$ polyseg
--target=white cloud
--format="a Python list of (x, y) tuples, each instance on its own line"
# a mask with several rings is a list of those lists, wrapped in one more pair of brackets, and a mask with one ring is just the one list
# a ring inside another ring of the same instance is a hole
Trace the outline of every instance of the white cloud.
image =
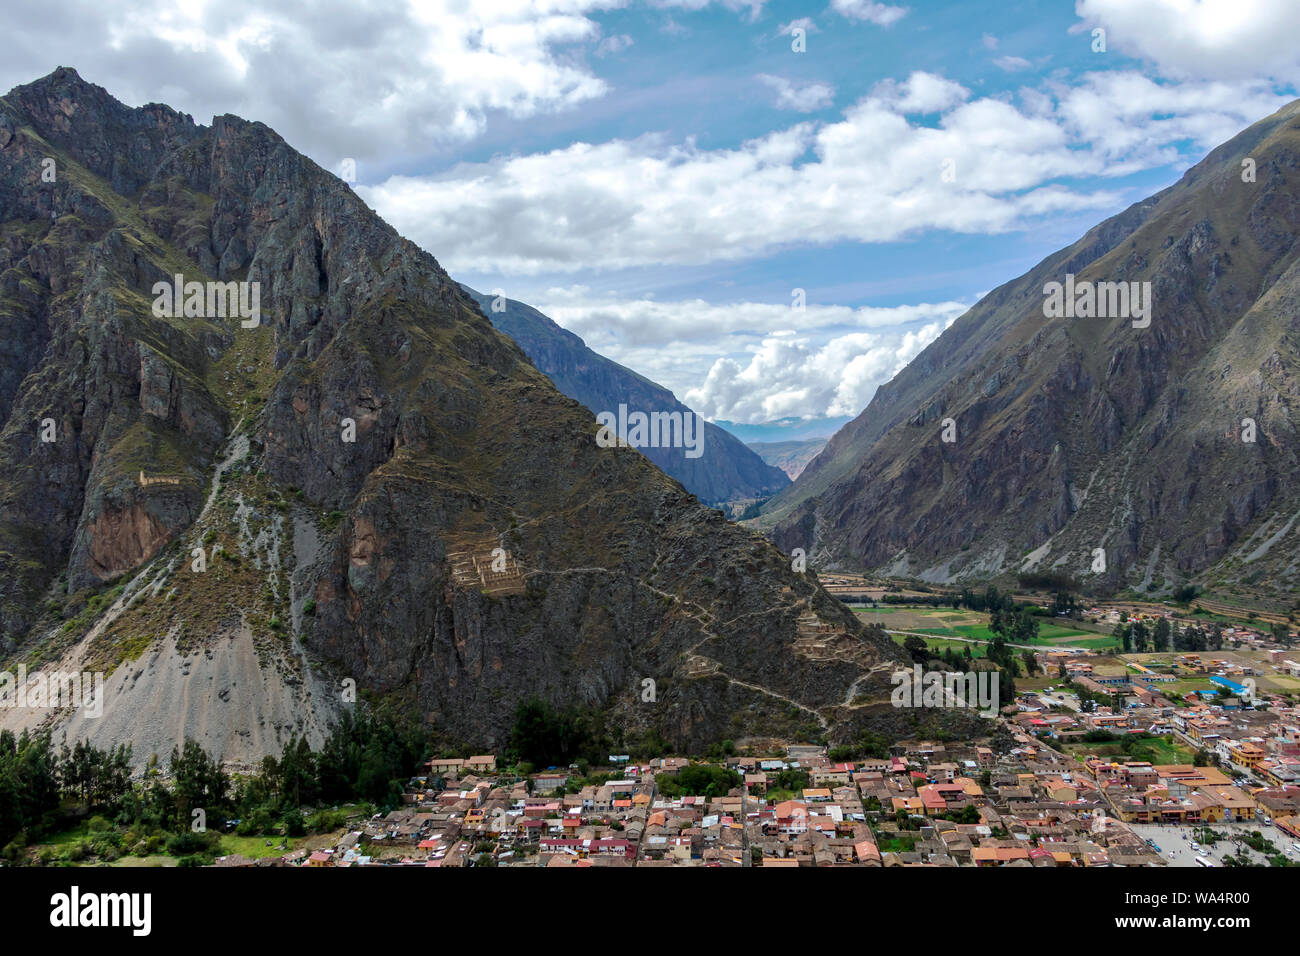
[(594, 297), (586, 286), (549, 290), (534, 304), (564, 327), (583, 337), (590, 347), (671, 388), (686, 404), (707, 417), (755, 423), (785, 416), (812, 417), (855, 415), (864, 407), (877, 386), (887, 381), (970, 305), (953, 301), (881, 308), (808, 305), (800, 312), (789, 303), (753, 302), (712, 303), (701, 300), (666, 301)]
[(838, 13), (847, 18), (872, 22), (879, 26), (889, 26), (907, 14), (908, 8), (867, 0), (832, 0), (831, 7)]
[(481, 134), (493, 111), (518, 118), (569, 109), (603, 95), (608, 86), (568, 52), (572, 46), (595, 43), (600, 29), (589, 14), (624, 0), (513, 0), (483, 4), (451, 0), (336, 0), (309, 4), (269, 5), (246, 0), (176, 4), (154, 0), (107, 0), (89, 5), (69, 0), (49, 0), (38, 15), (6, 24), (6, 55), (0, 78), (10, 85), (31, 80), (60, 63), (75, 65), (83, 75), (129, 103), (164, 101), (205, 123), (214, 114), (231, 112), (266, 123), (327, 166), (346, 156), (367, 160), (397, 150), (427, 151), (431, 144), (454, 144)]
[(950, 324), (955, 316), (904, 332), (848, 333), (817, 344), (802, 336), (774, 335), (765, 337), (745, 362), (727, 357), (715, 360), (701, 386), (686, 391), (683, 401), (705, 417), (745, 423), (763, 422), (785, 417), (822, 417), (855, 416), (866, 406), (878, 387), (891, 379)]
[[(384, 217), (455, 271), (514, 275), (737, 260), (797, 244), (891, 241), (927, 229), (986, 235), (1024, 227), (1042, 216), (1114, 207), (1122, 196), (1093, 186), (1071, 188), (1060, 179), (1118, 175), (1179, 161), (1179, 146), (1211, 148), (1288, 101), (1261, 84), (1195, 83), (1162, 85), (1134, 72), (1090, 73), (1074, 85), (1022, 90), (1019, 107), (1003, 99), (968, 97), (962, 86), (932, 74), (914, 74), (902, 83), (882, 84), (832, 122), (801, 122), (730, 148), (701, 149), (691, 141), (672, 145), (655, 136), (590, 144), (460, 166), (435, 177), (397, 177), (359, 191)], [(935, 126), (910, 121), (907, 112), (942, 109)], [(951, 182), (940, 175), (950, 159), (956, 168)]]
[(1087, 82), (1056, 88), (1057, 102), (1053, 114), (1073, 139), (1085, 141), (1106, 161), (1108, 172), (1119, 174), (1165, 162), (1176, 162), (1173, 146), (1188, 141), (1205, 150), (1221, 144), (1249, 124), (1278, 110), (1292, 98), (1276, 94), (1266, 82), (1192, 82), (1180, 84), (1159, 83), (1134, 71), (1108, 71), (1088, 75)]
[(1099, 25), (1107, 29), (1107, 47), (1149, 59), (1167, 76), (1206, 79), (1245, 79), (1266, 76), (1288, 80), (1300, 78), (1300, 4), (1294, 0), (1076, 0), (1076, 12), (1090, 26)]
[(595, 56), (602, 57), (617, 54), (631, 47), (634, 43), (633, 37), (625, 34), (620, 34), (607, 37), (601, 40), (595, 50)]
[(995, 36), (988, 33), (984, 33), (981, 38), (982, 43), (986, 49), (993, 50), (997, 48), (1000, 40)]
[(803, 29), (806, 35), (810, 35), (821, 32), (814, 21), (809, 17), (801, 17), (779, 26), (777, 36), (791, 35), (794, 29)]
[(834, 94), (834, 87), (827, 84), (814, 82), (799, 85), (782, 77), (765, 74), (760, 74), (756, 78), (773, 89), (776, 93), (775, 106), (782, 109), (789, 109), (801, 112), (811, 112), (831, 105)]
[(1007, 55), (998, 57), (993, 60), (994, 65), (1005, 71), (1012, 72), (1026, 70), (1032, 68), (1032, 62), (1020, 57)]
[(969, 91), (957, 83), (936, 74), (916, 70), (901, 85), (892, 80), (881, 81), (871, 95), (890, 108), (902, 114), (925, 114), (945, 111), (969, 98)]
[(748, 11), (750, 20), (756, 20), (761, 13), (766, 0), (650, 0), (650, 5), (662, 8), (677, 8), (692, 12), (699, 11), (718, 1), (724, 8), (734, 11)]
[[(585, 51), (602, 56), (625, 50), (632, 40), (626, 33), (603, 38), (595, 14), (628, 5), (632, 0), (326, 0), (300, 4), (268, 4), (252, 0), (97, 0), (46, 0), (36, 15), (4, 14), (5, 56), (0, 61), (0, 92), (48, 73), (57, 64), (70, 65), (126, 103), (165, 102), (205, 123), (214, 115), (230, 112), (265, 123), (323, 165), (335, 169), (343, 157), (386, 163), (451, 150), (481, 135), (495, 116), (523, 119), (573, 110), (609, 93), (609, 87), (582, 59)], [(763, 0), (656, 0), (655, 6), (697, 10), (712, 4), (756, 16)]]

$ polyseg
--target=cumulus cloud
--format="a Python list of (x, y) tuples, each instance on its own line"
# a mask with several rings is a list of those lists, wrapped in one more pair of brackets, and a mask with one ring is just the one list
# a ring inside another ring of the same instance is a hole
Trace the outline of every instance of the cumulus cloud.
[(907, 14), (908, 8), (867, 0), (832, 0), (831, 8), (846, 18), (870, 22), (879, 26), (889, 26)]
[(858, 414), (875, 392), (970, 305), (959, 301), (862, 308), (809, 304), (799, 311), (791, 303), (753, 302), (712, 303), (701, 300), (664, 301), (593, 296), (586, 286), (551, 289), (535, 304), (563, 326), (583, 337), (592, 348), (669, 387), (691, 407), (707, 417), (750, 423), (782, 417), (829, 417)]
[(757, 423), (785, 417), (822, 417), (855, 416), (867, 405), (877, 388), (898, 373), (951, 323), (952, 319), (932, 322), (918, 329), (888, 333), (849, 333), (817, 345), (804, 336), (781, 334), (765, 337), (745, 362), (726, 357), (715, 360), (701, 386), (686, 391), (684, 401), (703, 416), (745, 423)]
[(915, 71), (902, 84), (890, 79), (876, 85), (872, 95), (884, 105), (902, 114), (923, 114), (945, 111), (969, 98), (969, 91), (957, 83), (939, 75), (922, 71)]
[[(728, 148), (700, 149), (694, 142), (670, 143), (657, 136), (592, 144), (580, 142), (552, 151), (462, 165), (437, 176), (393, 178), (359, 192), (386, 218), (455, 271), (521, 275), (737, 260), (797, 244), (893, 241), (927, 228), (974, 234), (993, 234), (1027, 226), (1041, 216), (1115, 207), (1122, 197), (1109, 189), (1064, 184), (1072, 177), (1115, 176), (1176, 161), (1186, 142), (1208, 149), (1289, 101), (1260, 83), (1157, 83), (1133, 71), (1090, 73), (1077, 83), (1022, 91), (1018, 105), (1005, 99), (971, 98), (962, 86), (935, 74), (915, 73), (902, 82), (881, 84), (830, 122), (801, 122)], [(931, 126), (909, 117), (926, 111), (939, 114)]]
[(776, 91), (775, 106), (782, 109), (788, 109), (800, 112), (810, 112), (827, 107), (833, 102), (834, 87), (824, 83), (812, 82), (801, 85), (782, 77), (766, 74), (760, 74), (755, 78)]
[(1106, 29), (1108, 47), (1151, 60), (1166, 76), (1190, 78), (1230, 80), (1266, 76), (1293, 81), (1300, 77), (1300, 5), (1293, 0), (1076, 0), (1076, 12), (1089, 27), (1099, 25)]
[(0, 73), (5, 88), (45, 73), (60, 63), (71, 65), (127, 102), (164, 101), (205, 121), (214, 114), (232, 112), (262, 121), (327, 165), (344, 156), (366, 159), (392, 150), (427, 149), (430, 143), (458, 143), (480, 134), (493, 110), (516, 118), (569, 109), (606, 93), (606, 84), (566, 52), (573, 46), (596, 42), (600, 29), (589, 14), (621, 0), (560, 0), (471, 4), (450, 0), (333, 0), (301, 5), (271, 5), (243, 0), (178, 5), (160, 0), (108, 0), (90, 5), (70, 0), (49, 0), (38, 15), (7, 24), (6, 58)]
[[(632, 41), (625, 33), (603, 38), (595, 14), (627, 5), (631, 0), (500, 0), (485, 4), (453, 0), (321, 0), (308, 4), (267, 4), (252, 0), (197, 0), (179, 4), (165, 0), (47, 0), (32, 15), (5, 17), (5, 56), (0, 62), (0, 93), (67, 64), (131, 105), (163, 101), (204, 121), (227, 111), (268, 124), (323, 165), (336, 169), (341, 158), (383, 161), (452, 149), (482, 135), (494, 115), (522, 119), (572, 110), (605, 95), (610, 88), (582, 59), (585, 51), (602, 57), (626, 49)], [(712, 3), (756, 15), (762, 0), (661, 0), (656, 6), (699, 9)]]

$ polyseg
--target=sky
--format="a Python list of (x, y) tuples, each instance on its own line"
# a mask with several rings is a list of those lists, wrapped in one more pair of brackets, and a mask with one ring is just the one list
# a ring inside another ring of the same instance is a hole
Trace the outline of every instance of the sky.
[(1010, 0), (996, 3), (851, 0), (541, 0), (531, 3), (484, 0), (320, 0), (292, 4), (51, 0), (0, 14), (7, 41), (0, 90), (69, 65), (131, 106), (163, 101), (204, 123), (225, 112), (264, 122), (321, 165), (343, 176), (374, 209), (466, 285), (530, 303), (585, 339), (592, 348), (661, 383), (709, 419), (750, 425), (745, 437), (781, 437), (773, 422), (799, 421), (802, 435), (826, 431), (861, 412), (873, 394), (983, 294), (1020, 274), (1109, 215), (1173, 182), (1210, 149), (1296, 98), (1300, 73), (1300, 3), (1295, 0)]

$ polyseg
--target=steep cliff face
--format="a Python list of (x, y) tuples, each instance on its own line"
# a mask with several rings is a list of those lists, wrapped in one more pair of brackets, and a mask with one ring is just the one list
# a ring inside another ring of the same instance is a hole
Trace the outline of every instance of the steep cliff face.
[[(985, 297), (878, 393), (863, 413), (839, 432), (790, 489), (770, 502), (763, 518), (782, 547), (807, 546), (820, 566), (872, 568), (944, 582), (1027, 570), (1062, 570), (1106, 588), (1133, 586), (1159, 593), (1189, 580), (1275, 599), (1296, 591), (1300, 560), (1300, 488), (1295, 408), (1300, 404), (1300, 309), (1300, 104), (1293, 104), (1215, 150), (1172, 187), (1101, 224), (1073, 245)], [(1075, 283), (1150, 282), (1152, 305), (1149, 327), (1129, 317), (1053, 318), (1044, 314), (1045, 286), (1070, 275)]]
[[(537, 368), (547, 375), (559, 390), (596, 413), (604, 411), (616, 412), (621, 403), (633, 411), (693, 414), (670, 391), (588, 348), (580, 337), (559, 327), (553, 320), (528, 305), (502, 297), (494, 310), (494, 297), (466, 288), (496, 328), (513, 338)], [(712, 423), (703, 422), (704, 444), (697, 458), (689, 456), (685, 447), (643, 447), (638, 450), (705, 503), (712, 504), (767, 498), (791, 483), (784, 471), (767, 463), (736, 438)]]
[[(267, 127), (227, 115), (204, 127), (161, 105), (129, 110), (67, 68), (0, 98), (0, 312), (20, 340), (0, 354), (0, 606), (8, 658), (110, 671), (105, 718), (67, 724), (95, 738), (137, 740), (138, 754), (187, 732), (221, 753), (252, 761), (297, 731), (318, 739), (355, 687), (404, 705), (454, 740), (499, 745), (518, 700), (529, 695), (601, 709), (628, 735), (652, 730), (684, 746), (772, 730), (831, 735), (857, 724), (898, 654), (884, 634), (863, 630), (854, 617), (764, 539), (722, 520), (631, 448), (599, 448), (590, 411), (559, 392), (426, 253), (399, 237), (340, 181), (295, 152)], [(255, 295), (260, 313), (160, 314), (155, 286), (178, 277)], [(0, 725), (46, 719), (7, 711)]]

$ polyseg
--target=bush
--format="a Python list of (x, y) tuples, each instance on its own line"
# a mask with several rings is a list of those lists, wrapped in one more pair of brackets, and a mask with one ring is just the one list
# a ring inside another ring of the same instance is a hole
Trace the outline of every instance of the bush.
[(283, 816), (283, 824), (286, 836), (302, 836), (305, 832), (306, 828), (304, 819), (300, 811), (296, 809), (292, 809)]
[(169, 838), (166, 843), (166, 851), (169, 855), (179, 857), (189, 855), (208, 854), (216, 850), (217, 834), (207, 832), (197, 833), (190, 831), (185, 831)]
[(264, 807), (259, 807), (241, 821), (236, 828), (237, 834), (241, 836), (249, 836), (267, 833), (272, 830), (274, 822), (269, 811)]
[(342, 811), (328, 810), (322, 810), (313, 814), (307, 819), (306, 826), (314, 832), (326, 832), (341, 828), (346, 824), (347, 814)]
[(23, 856), (26, 849), (26, 832), (19, 832), (0, 852), (0, 857), (9, 862), (16, 862)]
[(69, 862), (78, 862), (83, 860), (91, 854), (91, 846), (86, 840), (80, 840), (63, 847), (58, 859)]

